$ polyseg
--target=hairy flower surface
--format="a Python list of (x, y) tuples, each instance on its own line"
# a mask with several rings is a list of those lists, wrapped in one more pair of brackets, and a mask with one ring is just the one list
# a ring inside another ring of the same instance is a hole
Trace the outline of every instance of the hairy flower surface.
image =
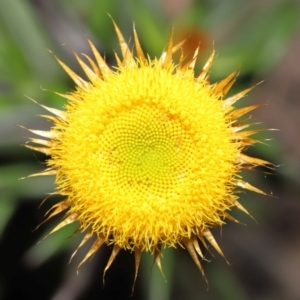
[(42, 172), (31, 176), (56, 175), (57, 193), (66, 196), (64, 200), (53, 206), (47, 220), (65, 210), (65, 217), (50, 233), (76, 221), (80, 222), (78, 230), (85, 233), (82, 241), (73, 255), (92, 237), (96, 235), (96, 239), (81, 263), (85, 261), (105, 243), (114, 246), (105, 270), (110, 266), (120, 249), (128, 249), (135, 252), (135, 279), (137, 275), (142, 251), (151, 251), (161, 271), (160, 255), (162, 246), (173, 247), (179, 245), (186, 248), (200, 271), (204, 274), (199, 258), (203, 258), (199, 241), (207, 248), (210, 243), (222, 256), (223, 254), (209, 229), (223, 225), (227, 218), (237, 222), (228, 212), (234, 207), (248, 213), (239, 202), (236, 193), (237, 187), (264, 193), (241, 179), (240, 171), (269, 163), (243, 154), (244, 148), (259, 142), (251, 137), (258, 130), (246, 130), (251, 124), (238, 119), (258, 106), (252, 106), (236, 109), (232, 105), (252, 89), (250, 88), (225, 99), (227, 93), (235, 81), (237, 71), (215, 84), (209, 84), (208, 74), (214, 58), (213, 52), (200, 73), (195, 76), (194, 71), (198, 50), (194, 53), (193, 60), (186, 62), (182, 57), (177, 65), (173, 60), (173, 53), (181, 47), (182, 43), (174, 46), (172, 36), (166, 50), (159, 59), (150, 59), (143, 53), (135, 29), (134, 34), (135, 54), (130, 50), (117, 26), (114, 24), (119, 41), (123, 58), (117, 57), (117, 68), (110, 69), (93, 44), (89, 41), (95, 60), (86, 56), (86, 62), (75, 53), (76, 58), (89, 79), (85, 81), (58, 59), (59, 63), (75, 82), (77, 86), (76, 90), (68, 94), (59, 94), (69, 101), (64, 111), (42, 106), (55, 116), (45, 116), (54, 123), (50, 131), (29, 130), (43, 138), (30, 141), (41, 146), (26, 145), (51, 157), (47, 162), (48, 168)]

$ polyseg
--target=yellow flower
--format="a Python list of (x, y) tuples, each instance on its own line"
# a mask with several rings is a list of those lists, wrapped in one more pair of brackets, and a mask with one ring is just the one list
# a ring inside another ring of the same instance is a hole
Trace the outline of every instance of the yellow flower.
[(251, 137), (258, 130), (246, 130), (251, 124), (238, 119), (258, 106), (252, 106), (236, 109), (232, 105), (252, 89), (250, 88), (225, 99), (224, 98), (236, 79), (237, 71), (215, 84), (209, 84), (208, 74), (214, 58), (213, 52), (201, 72), (195, 76), (194, 69), (198, 51), (197, 49), (191, 61), (185, 62), (183, 53), (178, 64), (174, 63), (172, 56), (175, 51), (181, 48), (182, 43), (174, 46), (172, 35), (166, 50), (159, 59), (152, 60), (143, 53), (135, 29), (134, 33), (135, 56), (126, 43), (118, 27), (114, 23), (123, 58), (116, 56), (117, 68), (110, 69), (92, 43), (88, 41), (96, 60), (86, 56), (89, 66), (75, 52), (75, 56), (90, 81), (85, 81), (58, 59), (59, 63), (75, 82), (77, 86), (76, 90), (68, 94), (58, 94), (68, 100), (65, 111), (42, 106), (55, 116), (45, 116), (54, 124), (50, 131), (29, 130), (43, 138), (30, 141), (41, 146), (28, 145), (29, 148), (45, 153), (51, 157), (47, 162), (48, 169), (30, 176), (56, 175), (57, 194), (65, 196), (64, 200), (53, 206), (48, 219), (66, 210), (64, 219), (50, 233), (54, 232), (75, 221), (79, 222), (79, 231), (85, 233), (82, 241), (73, 255), (93, 236), (97, 237), (80, 265), (104, 244), (113, 245), (112, 253), (105, 270), (109, 268), (121, 248), (135, 252), (135, 280), (137, 275), (142, 251), (151, 251), (158, 266), (162, 270), (160, 258), (161, 247), (185, 247), (205, 278), (199, 258), (204, 259), (198, 241), (208, 248), (207, 241), (223, 256), (222, 252), (210, 231), (214, 227), (222, 226), (227, 219), (239, 222), (228, 213), (233, 207), (248, 213), (238, 200), (235, 190), (239, 187), (260, 193), (264, 193), (241, 179), (240, 171), (269, 163), (243, 154), (244, 148), (259, 142)]

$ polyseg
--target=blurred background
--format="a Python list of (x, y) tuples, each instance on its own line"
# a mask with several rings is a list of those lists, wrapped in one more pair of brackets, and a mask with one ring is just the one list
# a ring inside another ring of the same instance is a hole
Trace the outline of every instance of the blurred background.
[[(88, 299), (194, 300), (198, 299), (259, 300), (300, 300), (300, 175), (300, 141), (298, 137), (300, 125), (300, 21), (300, 1), (296, 0), (122, 0), (0, 0), (0, 234), (0, 299), (53, 299), (57, 300)], [(213, 251), (215, 258), (209, 252), (205, 255), (211, 262), (203, 262), (210, 290), (186, 251), (182, 249), (165, 249), (162, 261), (166, 282), (161, 275), (150, 254), (144, 254), (134, 294), (130, 299), (134, 273), (134, 256), (122, 250), (108, 272), (103, 287), (102, 274), (111, 250), (105, 246), (76, 273), (77, 265), (85, 253), (84, 249), (68, 264), (70, 256), (80, 241), (80, 235), (73, 236), (76, 225), (70, 225), (37, 244), (63, 216), (58, 216), (34, 231), (46, 212), (59, 198), (52, 197), (39, 208), (40, 203), (54, 188), (53, 177), (20, 179), (45, 168), (45, 156), (22, 147), (31, 134), (17, 125), (35, 129), (47, 129), (50, 125), (37, 115), (46, 113), (42, 108), (30, 101), (25, 95), (47, 106), (62, 108), (65, 101), (50, 91), (67, 92), (74, 88), (74, 84), (62, 70), (47, 49), (51, 50), (74, 70), (83, 75), (72, 54), (72, 49), (80, 53), (91, 54), (86, 39), (90, 38), (111, 65), (115, 63), (113, 50), (119, 51), (118, 45), (109, 13), (116, 22), (129, 42), (132, 38), (132, 30), (134, 21), (143, 47), (151, 56), (159, 56), (166, 45), (173, 26), (176, 41), (188, 37), (183, 51), (193, 51), (201, 42), (201, 55), (196, 70), (200, 68), (214, 47), (217, 55), (211, 74), (212, 82), (218, 81), (237, 68), (241, 71), (232, 94), (261, 81), (266, 80), (240, 102), (243, 106), (260, 103), (266, 104), (252, 113), (252, 122), (263, 122), (256, 127), (276, 129), (280, 131), (267, 131), (256, 136), (267, 141), (250, 149), (248, 153), (270, 161), (279, 166), (274, 170), (262, 169), (244, 175), (248, 181), (271, 195), (266, 197), (249, 192), (240, 194), (242, 204), (251, 212), (257, 222), (239, 212), (232, 214), (248, 226), (229, 223), (221, 230), (215, 230), (214, 234), (231, 265)]]

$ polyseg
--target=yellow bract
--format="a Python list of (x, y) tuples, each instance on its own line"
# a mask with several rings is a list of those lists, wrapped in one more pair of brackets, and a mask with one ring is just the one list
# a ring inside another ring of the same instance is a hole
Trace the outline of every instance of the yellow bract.
[(198, 49), (190, 62), (184, 62), (182, 58), (175, 66), (171, 56), (181, 45), (173, 46), (172, 36), (168, 47), (159, 60), (146, 59), (134, 30), (134, 37), (137, 59), (133, 55), (116, 25), (115, 26), (124, 59), (117, 58), (118, 66), (113, 72), (89, 40), (96, 61), (87, 56), (90, 66), (74, 54), (91, 82), (85, 81), (59, 60), (60, 64), (77, 84), (77, 90), (70, 94), (60, 95), (69, 100), (65, 111), (43, 107), (56, 116), (46, 116), (55, 124), (49, 132), (30, 130), (46, 139), (30, 139), (43, 147), (27, 146), (52, 156), (47, 163), (49, 168), (37, 175), (56, 175), (57, 194), (65, 195), (66, 199), (55, 205), (48, 219), (68, 208), (65, 218), (51, 233), (72, 222), (79, 221), (79, 230), (86, 233), (78, 249), (93, 235), (98, 235), (96, 240), (82, 262), (83, 262), (105, 243), (115, 245), (106, 271), (121, 248), (135, 250), (136, 268), (136, 277), (142, 251), (152, 251), (160, 270), (161, 266), (159, 256), (162, 245), (175, 247), (179, 244), (185, 246), (204, 275), (198, 256), (203, 257), (198, 243), (198, 239), (207, 247), (206, 240), (222, 255), (224, 255), (210, 232), (211, 227), (221, 226), (226, 218), (237, 221), (227, 213), (235, 207), (247, 213), (237, 200), (235, 190), (237, 186), (261, 193), (258, 189), (241, 180), (237, 173), (244, 169), (251, 169), (258, 165), (267, 165), (268, 162), (241, 154), (244, 148), (257, 142), (251, 137), (257, 130), (243, 130), (251, 125), (236, 120), (241, 116), (256, 108), (256, 106), (234, 109), (233, 104), (247, 93), (248, 89), (224, 100), (226, 94), (235, 81), (236, 71), (214, 86), (206, 78), (214, 57), (214, 52), (198, 76), (193, 75)]

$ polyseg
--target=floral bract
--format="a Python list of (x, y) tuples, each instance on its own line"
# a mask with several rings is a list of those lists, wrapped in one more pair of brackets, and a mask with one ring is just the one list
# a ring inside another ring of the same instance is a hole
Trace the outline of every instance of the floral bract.
[(224, 255), (211, 233), (210, 228), (221, 226), (229, 219), (236, 221), (228, 212), (234, 207), (248, 213), (238, 201), (235, 188), (239, 187), (260, 193), (264, 193), (243, 180), (238, 173), (242, 170), (268, 164), (268, 162), (242, 154), (245, 148), (259, 142), (251, 137), (258, 130), (247, 130), (250, 124), (236, 120), (258, 106), (252, 106), (236, 109), (232, 105), (252, 89), (250, 88), (226, 99), (225, 96), (235, 81), (237, 71), (215, 84), (209, 84), (208, 74), (214, 58), (213, 52), (199, 75), (193, 73), (198, 51), (190, 62), (183, 61), (184, 53), (178, 64), (174, 64), (172, 56), (183, 44), (174, 45), (172, 36), (167, 48), (160, 58), (151, 60), (143, 52), (134, 29), (135, 55), (129, 48), (117, 26), (114, 24), (119, 41), (123, 58), (117, 57), (117, 67), (111, 70), (89, 40), (95, 60), (86, 56), (88, 64), (75, 53), (76, 58), (89, 79), (85, 81), (58, 59), (60, 64), (77, 85), (77, 89), (69, 94), (59, 94), (68, 100), (65, 111), (42, 106), (55, 116), (45, 116), (54, 123), (50, 131), (29, 130), (43, 138), (30, 141), (41, 146), (27, 145), (32, 149), (45, 153), (51, 157), (47, 162), (48, 168), (41, 173), (32, 175), (56, 175), (57, 193), (66, 196), (64, 200), (54, 205), (47, 219), (65, 210), (65, 217), (51, 232), (75, 221), (79, 221), (79, 231), (85, 233), (83, 240), (76, 251), (95, 235), (96, 239), (81, 263), (85, 261), (105, 243), (114, 245), (105, 272), (121, 249), (128, 249), (135, 252), (135, 279), (137, 275), (142, 251), (153, 251), (155, 260), (161, 270), (160, 254), (162, 246), (175, 247), (179, 245), (187, 249), (198, 268), (204, 274), (199, 258), (203, 258), (199, 241), (207, 248), (210, 243), (219, 254)]

